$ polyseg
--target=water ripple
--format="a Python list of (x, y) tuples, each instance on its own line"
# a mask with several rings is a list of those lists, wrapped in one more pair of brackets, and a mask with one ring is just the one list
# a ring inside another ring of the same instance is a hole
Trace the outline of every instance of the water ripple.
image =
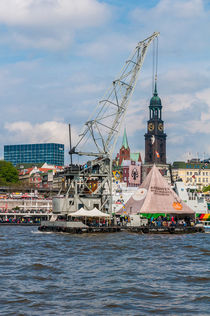
[(109, 234), (92, 234), (76, 235), (45, 233), (38, 232), (37, 228), (25, 227), (0, 227), (0, 242), (1, 246), (0, 269), (1, 294), (0, 299), (0, 315), (115, 315), (208, 315), (210, 279), (209, 270), (208, 272), (210, 250), (209, 235), (205, 234), (181, 235), (148, 235), (132, 234), (124, 232)]

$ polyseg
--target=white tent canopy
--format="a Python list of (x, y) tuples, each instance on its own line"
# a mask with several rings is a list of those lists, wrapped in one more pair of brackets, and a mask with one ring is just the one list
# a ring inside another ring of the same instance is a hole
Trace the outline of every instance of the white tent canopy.
[(92, 209), (94, 210), (87, 211), (87, 212), (92, 215), (90, 215), (88, 216), (95, 217), (110, 217), (110, 215), (106, 213), (100, 211), (96, 208)]
[(106, 213), (104, 213), (100, 211), (96, 208), (95, 208), (92, 210), (86, 210), (83, 208), (81, 208), (81, 209), (75, 212), (70, 214), (73, 217), (110, 217), (110, 215)]
[(126, 214), (149, 213), (154, 213), (177, 214), (193, 214), (195, 213), (188, 205), (184, 203), (174, 191), (161, 174), (158, 169), (154, 164), (151, 170), (140, 187), (131, 197), (126, 203), (124, 207), (120, 209), (117, 213), (120, 214), (126, 213)]
[(70, 214), (70, 215), (74, 217), (87, 216), (86, 213), (87, 211), (83, 208), (82, 208), (77, 211)]

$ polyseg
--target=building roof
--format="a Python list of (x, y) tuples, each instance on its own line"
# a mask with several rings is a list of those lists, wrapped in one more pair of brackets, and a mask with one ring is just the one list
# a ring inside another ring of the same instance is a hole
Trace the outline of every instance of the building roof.
[(175, 161), (172, 166), (173, 169), (201, 169), (205, 170), (206, 169), (210, 169), (210, 165), (209, 163), (193, 162), (176, 161)]
[(154, 91), (153, 96), (150, 101), (150, 107), (154, 107), (159, 106), (157, 107), (162, 107), (161, 100), (158, 95), (157, 90), (157, 83), (155, 80), (155, 87)]
[(141, 157), (140, 153), (130, 153), (130, 160), (138, 162), (136, 161), (139, 161), (139, 157), (141, 162)]
[(32, 168), (36, 166), (36, 167), (40, 167), (44, 164), (42, 163), (20, 163), (16, 165), (16, 168), (19, 169), (23, 169)]
[(34, 168), (28, 168), (23, 170), (22, 169), (19, 173), (19, 176), (26, 175), (30, 174)]

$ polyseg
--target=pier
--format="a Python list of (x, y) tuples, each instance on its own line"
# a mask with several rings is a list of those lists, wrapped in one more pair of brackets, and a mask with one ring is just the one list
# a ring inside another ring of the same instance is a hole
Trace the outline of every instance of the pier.
[(197, 226), (188, 226), (166, 227), (159, 227), (139, 226), (135, 226), (131, 227), (125, 226), (104, 226), (100, 227), (94, 226), (87, 226), (81, 222), (77, 222), (55, 221), (56, 222), (50, 221), (42, 221), (40, 226), (38, 229), (44, 232), (60, 232), (73, 234), (94, 233), (113, 233), (125, 231), (130, 233), (149, 234), (183, 234), (200, 233), (204, 233), (205, 231), (201, 225)]

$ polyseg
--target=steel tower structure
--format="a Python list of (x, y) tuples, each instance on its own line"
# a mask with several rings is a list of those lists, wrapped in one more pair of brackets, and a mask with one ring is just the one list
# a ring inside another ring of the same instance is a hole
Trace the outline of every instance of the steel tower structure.
[(138, 43), (134, 51), (126, 62), (119, 75), (112, 83), (102, 100), (100, 100), (93, 114), (85, 124), (82, 132), (79, 136), (79, 140), (75, 147), (70, 150), (70, 155), (77, 155), (89, 157), (87, 163), (81, 166), (70, 165), (66, 175), (68, 182), (68, 189), (66, 195), (66, 201), (63, 205), (63, 212), (68, 214), (76, 210), (82, 206), (87, 209), (91, 209), (95, 206), (100, 209), (111, 213), (112, 209), (112, 157), (119, 133), (121, 125), (125, 116), (128, 107), (129, 101), (134, 91), (139, 73), (142, 67), (148, 48), (153, 41), (159, 36), (159, 32), (154, 32), (151, 36)]

